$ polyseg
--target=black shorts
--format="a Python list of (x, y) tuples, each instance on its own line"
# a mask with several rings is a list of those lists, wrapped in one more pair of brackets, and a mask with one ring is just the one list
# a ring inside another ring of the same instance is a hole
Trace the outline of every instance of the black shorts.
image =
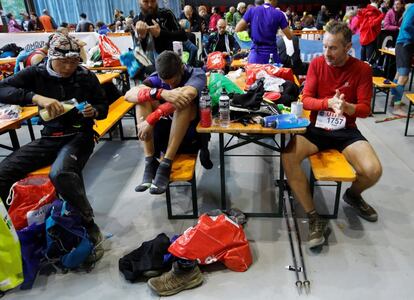
[[(168, 144), (172, 120), (168, 117), (166, 118), (162, 118), (158, 121), (154, 127), (154, 145), (155, 151), (154, 155), (159, 158), (162, 152), (165, 154)], [(199, 135), (196, 131), (196, 129), (199, 119), (197, 118), (191, 122), (189, 127), (177, 152), (179, 154), (193, 154), (197, 153), (200, 148), (200, 144)]]
[(305, 138), (318, 147), (319, 151), (330, 149), (335, 149), (341, 152), (348, 146), (359, 140), (368, 141), (361, 133), (357, 128), (346, 128), (338, 130), (333, 131), (329, 131), (321, 128), (316, 128), (312, 123), (307, 129), (306, 133), (302, 134)]
[(396, 46), (395, 50), (396, 58), (396, 63), (397, 69), (400, 68), (406, 68), (411, 69), (412, 63), (412, 57), (414, 53), (414, 44), (408, 44), (404, 46), (404, 44), (400, 43), (399, 42)]

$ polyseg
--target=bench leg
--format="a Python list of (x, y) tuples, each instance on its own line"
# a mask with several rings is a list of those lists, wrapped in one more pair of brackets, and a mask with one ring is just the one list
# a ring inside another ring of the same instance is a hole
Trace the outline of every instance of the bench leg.
[(166, 195), (167, 213), (168, 219), (194, 219), (198, 218), (198, 205), (197, 196), (196, 177), (194, 172), (194, 175), (191, 181), (189, 182), (191, 187), (191, 191), (192, 207), (193, 213), (190, 215), (173, 215), (172, 213), (171, 192), (170, 188), (170, 184), (168, 184), (166, 191)]
[(391, 89), (387, 88), (386, 97), (384, 112), (382, 113), (386, 114), (387, 110), (388, 103), (390, 90)]
[(371, 114), (374, 114), (375, 113), (375, 109), (376, 93), (376, 87), (374, 87), (373, 90), (373, 97), (371, 105), (372, 105), (371, 112)]
[(119, 124), (120, 138), (121, 140), (125, 140), (123, 129), (122, 118), (119, 120)]
[(166, 191), (166, 197), (167, 211), (168, 219), (173, 219), (172, 212), (171, 201), (170, 186), (168, 183)]
[(337, 219), (338, 212), (339, 206), (340, 196), (341, 192), (342, 182), (338, 181), (340, 182), (337, 182), (337, 186), (335, 200), (334, 211), (332, 217), (333, 219)]
[(407, 116), (405, 131), (404, 136), (409, 136), (407, 135), (408, 131), (409, 124), (411, 113), (412, 102), (410, 101), (408, 109)]
[(194, 218), (198, 218), (198, 211), (197, 194), (197, 190), (196, 179), (195, 172), (194, 170), (194, 175), (191, 181), (192, 198), (193, 212), (193, 216)]

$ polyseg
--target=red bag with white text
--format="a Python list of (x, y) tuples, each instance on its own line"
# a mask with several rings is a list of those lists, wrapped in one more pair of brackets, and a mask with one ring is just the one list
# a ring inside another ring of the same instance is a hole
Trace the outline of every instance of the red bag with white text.
[(99, 38), (99, 47), (104, 67), (112, 67), (121, 66), (119, 58), (121, 53), (117, 46), (112, 42), (110, 38), (104, 35), (100, 35)]
[(252, 263), (252, 257), (248, 241), (241, 226), (236, 223), (223, 214), (218, 216), (210, 216), (204, 214), (198, 218), (198, 223), (193, 227), (188, 228), (179, 238), (170, 245), (168, 251), (177, 257), (189, 260), (196, 260), (201, 264), (210, 264), (219, 261), (223, 262), (226, 267), (233, 271), (241, 272), (246, 271)]
[(35, 223), (40, 224), (44, 223), (44, 218), (52, 203), (56, 198), (55, 188), (50, 180), (48, 176), (30, 176), (15, 183), (12, 187), (7, 202), (10, 207), (8, 212), (13, 224), (17, 231)]
[(292, 69), (288, 68), (278, 67), (272, 65), (256, 64), (247, 64), (245, 68), (246, 72), (246, 84), (249, 86), (255, 82), (256, 80), (256, 73), (257, 73), (262, 70), (266, 71), (266, 73), (272, 76), (277, 77), (294, 82), (295, 82), (294, 77), (294, 75)]
[(208, 53), (207, 62), (207, 69), (210, 70), (224, 70), (224, 69), (226, 65), (225, 55), (221, 52), (220, 51), (216, 51), (209, 54)]

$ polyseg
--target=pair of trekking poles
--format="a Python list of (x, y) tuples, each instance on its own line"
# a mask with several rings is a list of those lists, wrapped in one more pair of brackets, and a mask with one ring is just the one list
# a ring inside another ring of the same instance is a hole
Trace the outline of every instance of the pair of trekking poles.
[[(306, 269), (302, 250), (301, 239), (295, 209), (293, 205), (293, 197), (289, 188), (288, 189), (288, 199), (290, 207), (290, 211), (292, 216), (294, 228), (296, 235), (297, 246), (299, 254), (301, 266), (299, 266), (297, 262), (296, 253), (293, 241), (292, 232), (291, 222), (288, 213), (286, 205), (286, 198), (284, 194), (283, 199), (283, 214), (286, 222), (292, 255), (293, 261), (293, 266), (287, 266), (288, 270), (295, 271), (296, 279), (295, 284), (300, 295), (303, 287), (308, 295), (310, 291), (310, 282), (307, 277)], [(303, 281), (300, 280), (300, 272), (303, 276)]]

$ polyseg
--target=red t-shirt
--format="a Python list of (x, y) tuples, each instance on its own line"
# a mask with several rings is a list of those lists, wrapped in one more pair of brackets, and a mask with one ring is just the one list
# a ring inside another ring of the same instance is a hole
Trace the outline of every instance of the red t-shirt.
[(335, 94), (337, 89), (345, 95), (345, 100), (350, 103), (356, 104), (355, 113), (351, 116), (344, 114), (346, 118), (346, 127), (356, 127), (355, 121), (357, 117), (364, 118), (370, 114), (370, 106), (372, 95), (372, 72), (371, 68), (368, 64), (350, 56), (344, 66), (340, 67), (328, 66), (323, 55), (312, 60), (309, 67), (303, 92), (303, 103), (304, 109), (311, 110), (311, 114), (310, 118), (312, 123), (315, 123), (318, 110), (328, 110), (332, 111), (328, 106), (328, 99), (332, 98)]

